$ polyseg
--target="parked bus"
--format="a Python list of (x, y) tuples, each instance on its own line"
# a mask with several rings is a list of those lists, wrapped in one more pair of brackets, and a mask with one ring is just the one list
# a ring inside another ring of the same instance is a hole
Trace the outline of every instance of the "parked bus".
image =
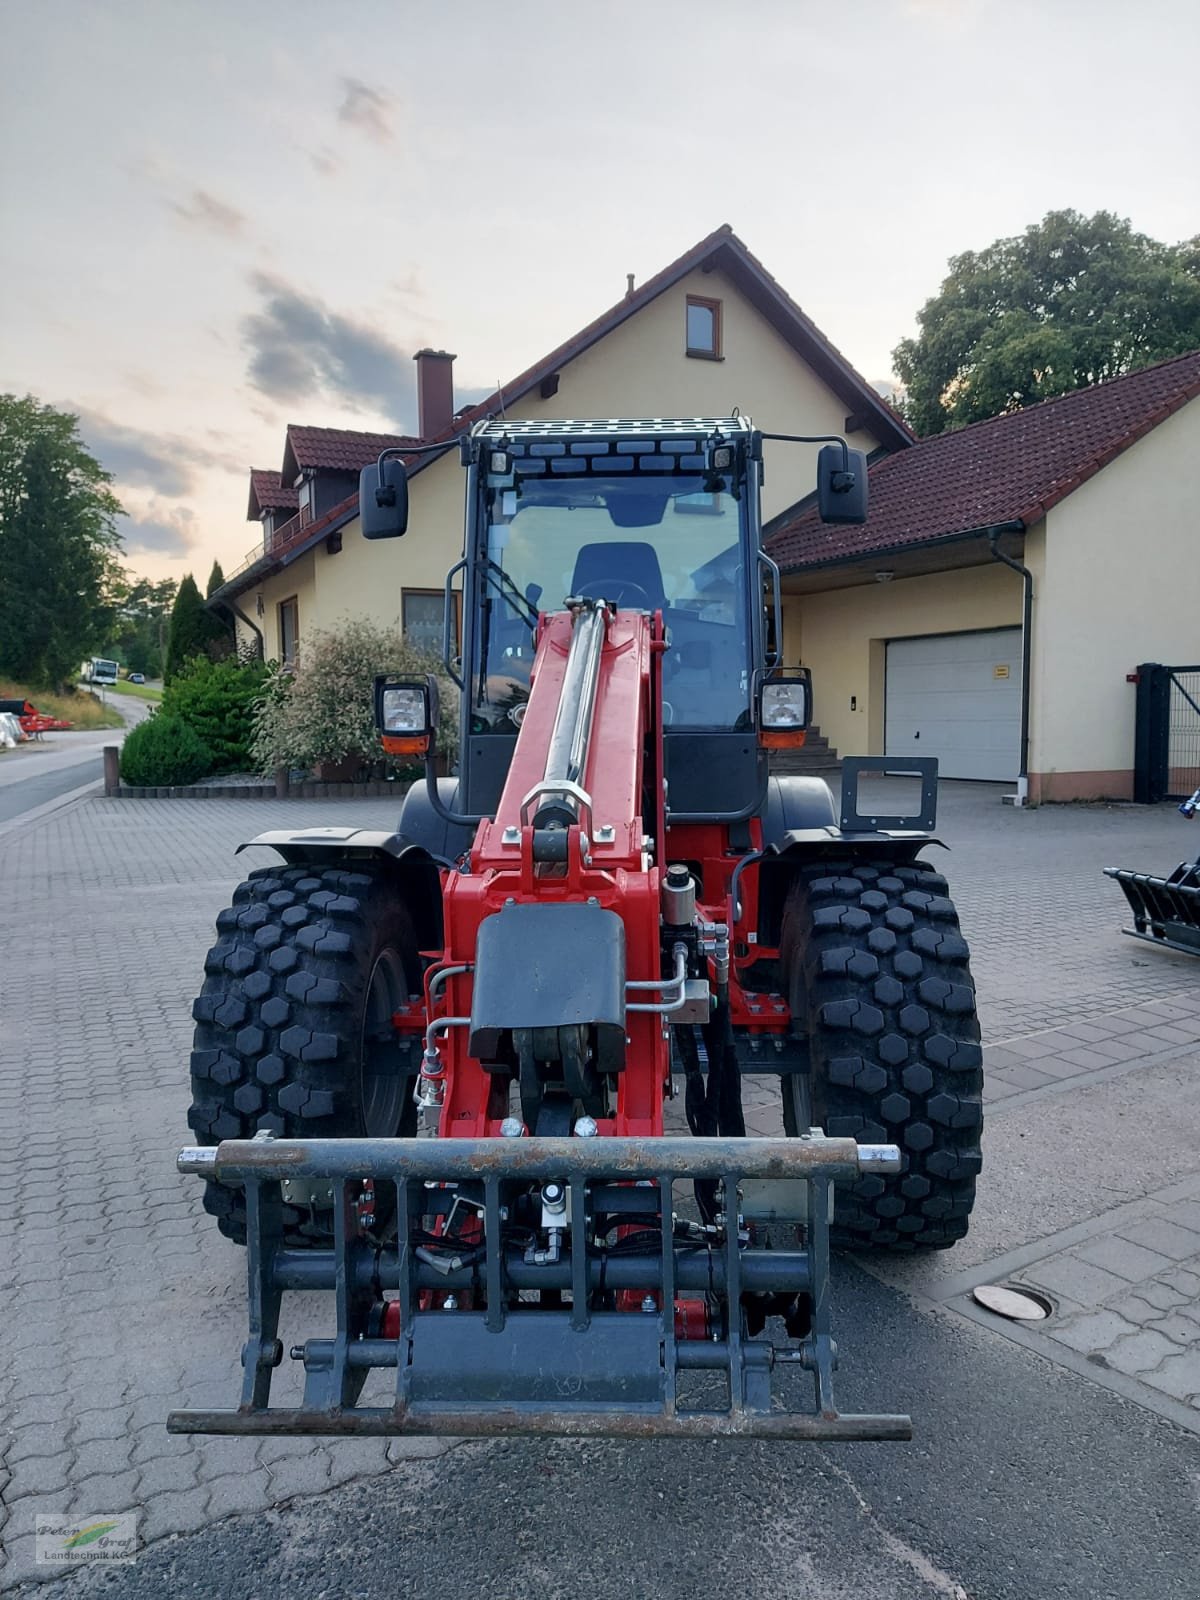
[(100, 685), (114, 685), (118, 680), (119, 665), (117, 661), (103, 658), (93, 657), (83, 663), (82, 676), (85, 682)]

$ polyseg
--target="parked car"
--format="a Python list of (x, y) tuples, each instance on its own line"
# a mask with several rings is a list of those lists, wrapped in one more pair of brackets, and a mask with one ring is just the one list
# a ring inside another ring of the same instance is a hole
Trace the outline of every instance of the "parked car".
[(128, 680), (130, 684), (145, 685), (145, 675), (139, 672), (134, 672), (129, 674)]

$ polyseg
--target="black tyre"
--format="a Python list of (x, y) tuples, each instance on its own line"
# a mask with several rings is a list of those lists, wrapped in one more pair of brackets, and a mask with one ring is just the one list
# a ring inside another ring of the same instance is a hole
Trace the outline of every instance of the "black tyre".
[[(206, 958), (204, 988), (192, 1007), (196, 1025), (191, 1064), (193, 1103), (187, 1121), (201, 1143), (251, 1137), (259, 1130), (299, 1137), (395, 1136), (416, 1131), (411, 1085), (420, 1061), (419, 1042), (403, 1045), (391, 1025), (391, 1014), (421, 989), (421, 967), (413, 924), (396, 884), (375, 873), (304, 865), (256, 871), (236, 890), (232, 906), (217, 916), (218, 939)], [(316, 1192), (293, 1194), (284, 1210), (289, 1244), (302, 1247), (325, 1243), (332, 1231), (332, 1213)], [(243, 1190), (208, 1180), (204, 1203), (224, 1234), (242, 1244), (247, 1234)]]
[(811, 1073), (783, 1079), (785, 1131), (793, 1137), (811, 1121), (832, 1136), (852, 1135), (859, 1143), (895, 1142), (904, 1154), (903, 1172), (895, 1177), (868, 1176), (837, 1190), (833, 1242), (843, 1247), (945, 1248), (966, 1234), (981, 1165), (982, 1055), (969, 955), (944, 878), (920, 861), (905, 865), (837, 863), (804, 870), (788, 895), (781, 934), (781, 967), (798, 1031), (808, 1028)]

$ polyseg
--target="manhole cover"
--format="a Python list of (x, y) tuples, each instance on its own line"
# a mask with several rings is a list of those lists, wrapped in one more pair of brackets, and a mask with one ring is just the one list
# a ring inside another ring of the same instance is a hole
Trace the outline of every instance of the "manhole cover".
[(974, 1300), (988, 1310), (1009, 1320), (1038, 1321), (1048, 1319), (1052, 1308), (1046, 1299), (1032, 1291), (1012, 1288), (1000, 1285), (980, 1285), (971, 1292)]

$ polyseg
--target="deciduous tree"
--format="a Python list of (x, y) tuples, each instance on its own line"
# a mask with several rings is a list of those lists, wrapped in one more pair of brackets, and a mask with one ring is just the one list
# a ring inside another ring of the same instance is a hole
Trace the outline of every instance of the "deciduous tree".
[(1052, 212), (1022, 234), (952, 258), (948, 277), (918, 314), (919, 335), (902, 341), (892, 356), (907, 392), (902, 406), (915, 431), (924, 436), (1022, 407), (1200, 347), (1200, 238), (1172, 246), (1135, 232), (1129, 222), (1104, 211), (1088, 217), (1068, 210)]
[(0, 395), (0, 670), (26, 684), (59, 688), (75, 678), (81, 660), (101, 646), (112, 628), (121, 573), (116, 559), (120, 544), (114, 520), (123, 510), (109, 487), (112, 479), (77, 437), (77, 418), (27, 397)]

